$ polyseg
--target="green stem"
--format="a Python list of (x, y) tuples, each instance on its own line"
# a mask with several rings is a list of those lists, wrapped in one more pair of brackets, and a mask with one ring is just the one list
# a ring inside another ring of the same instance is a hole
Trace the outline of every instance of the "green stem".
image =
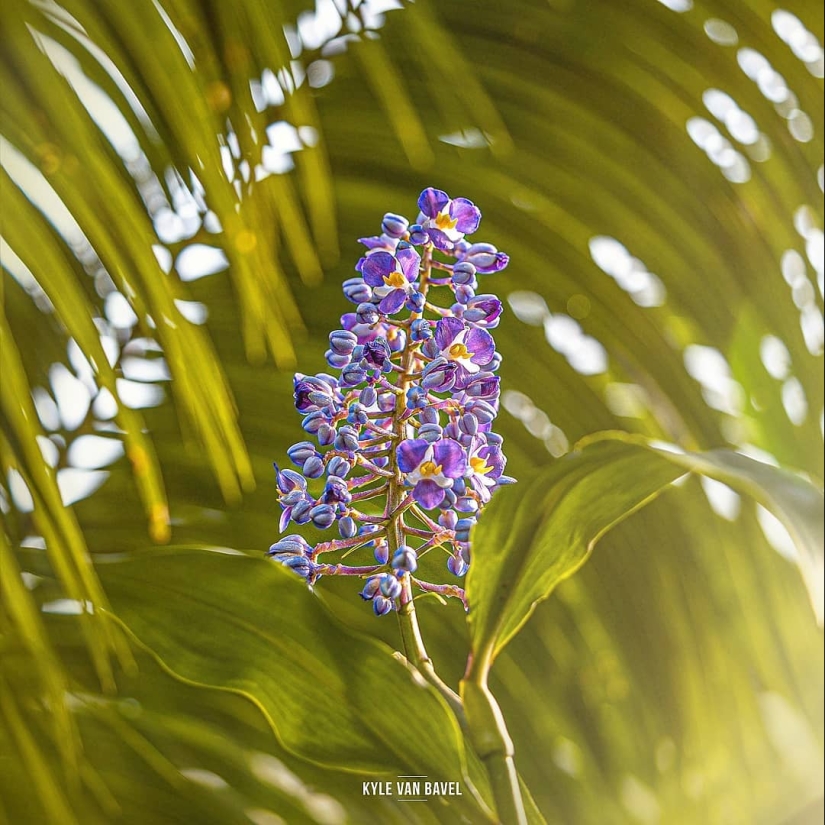
[(489, 656), (483, 656), (468, 662), (468, 669), (460, 686), (461, 697), (466, 714), (470, 738), (476, 751), (484, 763), (489, 776), (499, 820), (502, 825), (528, 825), (518, 777), (514, 762), (514, 748), (502, 712), (487, 684), (490, 661)]

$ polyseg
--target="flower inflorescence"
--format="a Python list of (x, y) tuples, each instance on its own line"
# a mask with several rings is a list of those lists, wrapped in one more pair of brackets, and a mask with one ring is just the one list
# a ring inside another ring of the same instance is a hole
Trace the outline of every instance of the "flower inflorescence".
[[(470, 243), (465, 237), (477, 231), (482, 214), (472, 202), (429, 187), (419, 196), (417, 223), (412, 225), (401, 215), (385, 214), (380, 235), (359, 239), (367, 250), (355, 268), (359, 274), (343, 283), (343, 294), (356, 308), (341, 317), (342, 328), (330, 333), (326, 361), (338, 374), (295, 375), (294, 398), (304, 431), (314, 439), (295, 443), (286, 453), (298, 470), (276, 468), (282, 534), (291, 523), (327, 530), (335, 526), (339, 537), (310, 546), (301, 535), (291, 534), (274, 543), (267, 554), (313, 584), (323, 575), (352, 575), (367, 579), (360, 596), (371, 602), (376, 615), (384, 615), (411, 598), (411, 583), (420, 589), (465, 600), (462, 588), (454, 584), (435, 584), (416, 577), (420, 557), (437, 548), (446, 552), (448, 573), (462, 578), (470, 564), (470, 530), (497, 487), (514, 481), (503, 474), (506, 462), (500, 436), (491, 429), (499, 408), (499, 356), (490, 330), (498, 325), (503, 305), (495, 295), (477, 293), (479, 277), (503, 270), (509, 257), (487, 243)], [(321, 558), (336, 551), (347, 555), (357, 549), (371, 549), (374, 563), (358, 567), (326, 562)], [(449, 307), (434, 302), (434, 294), (448, 295)]]

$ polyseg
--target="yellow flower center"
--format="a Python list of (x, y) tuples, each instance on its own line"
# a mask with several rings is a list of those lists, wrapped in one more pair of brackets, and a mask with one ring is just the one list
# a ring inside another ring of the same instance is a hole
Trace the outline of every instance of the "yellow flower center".
[(449, 347), (448, 352), (451, 358), (456, 359), (462, 359), (471, 358), (473, 354), (468, 351), (466, 346), (462, 343), (454, 343)]
[(478, 475), (485, 475), (493, 470), (493, 467), (487, 465), (485, 459), (480, 457), (474, 457), (470, 459), (470, 465), (474, 473)]
[(388, 286), (398, 289), (404, 287), (406, 283), (406, 278), (400, 271), (395, 271), (387, 276), (383, 276), (384, 283)]
[(442, 465), (437, 465), (432, 461), (425, 461), (419, 468), (419, 472), (421, 476), (428, 477), (440, 474), (442, 470)]
[(441, 212), (435, 219), (435, 225), (440, 230), (452, 230), (457, 226), (458, 219), (452, 219), (448, 212)]

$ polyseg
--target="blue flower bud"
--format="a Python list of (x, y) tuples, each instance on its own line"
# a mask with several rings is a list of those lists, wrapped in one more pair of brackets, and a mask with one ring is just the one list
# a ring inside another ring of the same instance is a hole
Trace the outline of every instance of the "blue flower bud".
[(439, 514), (438, 521), (439, 524), (446, 529), (455, 530), (458, 519), (457, 514), (451, 510), (445, 510)]
[(449, 556), (447, 563), (448, 570), (454, 575), (458, 577), (463, 577), (466, 573), (469, 567), (468, 563), (464, 559), (459, 556)]
[(335, 510), (330, 504), (319, 504), (311, 508), (309, 515), (313, 525), (319, 529), (327, 529), (335, 520)]
[(425, 319), (417, 319), (412, 322), (410, 329), (410, 336), (412, 341), (423, 341), (431, 338), (433, 334), (431, 325), (429, 321)]
[(393, 412), (396, 404), (395, 397), (390, 391), (379, 395), (378, 398), (378, 408), (383, 412)]
[(355, 304), (359, 304), (370, 301), (372, 297), (372, 290), (364, 281), (361, 277), (347, 279), (342, 286), (344, 296), (351, 302)]
[(328, 462), (326, 468), (328, 476), (336, 476), (340, 478), (346, 478), (352, 467), (351, 463), (341, 456), (332, 456)]
[(359, 398), (360, 403), (366, 407), (371, 407), (376, 403), (377, 395), (375, 388), (369, 385), (360, 391)]
[(445, 496), (440, 506), (440, 509), (445, 510), (452, 508), (455, 504), (457, 497), (455, 493), (450, 489), (444, 490)]
[(324, 467), (323, 460), (318, 456), (310, 456), (305, 462), (302, 468), (302, 472), (306, 477), (311, 479), (320, 478), (324, 473)]
[(406, 397), (406, 405), (408, 409), (414, 409), (426, 407), (428, 403), (427, 392), (423, 387), (417, 386), (412, 386), (407, 390)]
[(279, 496), (279, 502), (284, 508), (293, 506), (303, 499), (306, 494), (304, 489), (297, 488)]
[(312, 507), (312, 502), (308, 500), (302, 500), (292, 507), (291, 516), (291, 520), (298, 524), (307, 524), (310, 520), (309, 513)]
[(401, 547), (394, 553), (392, 561), (392, 568), (400, 572), (414, 573), (417, 568), (417, 554), (413, 549), (406, 545)]
[(476, 434), (478, 430), (479, 422), (477, 418), (471, 413), (467, 412), (459, 418), (459, 427), (463, 432), (472, 436)]
[(418, 413), (419, 419), (422, 424), (437, 424), (440, 422), (440, 418), (438, 410), (432, 406), (427, 406)]
[(371, 326), (378, 322), (380, 316), (376, 307), (372, 303), (363, 302), (358, 305), (356, 309), (356, 317), (359, 322)]
[(382, 616), (392, 611), (394, 603), (393, 601), (382, 596), (376, 596), (373, 600), (373, 610), (377, 616)]
[(443, 430), (438, 424), (424, 424), (419, 429), (417, 433), (418, 437), (425, 440), (430, 443), (434, 443), (438, 441), (442, 438)]
[(412, 244), (418, 246), (422, 245), (428, 242), (429, 238), (428, 234), (423, 229), (420, 224), (414, 224), (409, 227), (409, 239)]
[(406, 332), (402, 329), (394, 330), (394, 334), (390, 333), (388, 339), (388, 341), (391, 352), (396, 353), (402, 352), (406, 345), (406, 339), (407, 341)]
[(424, 341), (421, 347), (421, 353), (427, 358), (434, 359), (440, 356), (440, 350), (434, 338), (431, 337)]
[(378, 564), (386, 564), (389, 559), (389, 547), (385, 540), (380, 540), (375, 543), (374, 552), (374, 558)]
[(334, 368), (339, 369), (347, 365), (350, 360), (350, 356), (336, 353), (330, 349), (325, 352), (325, 359), (328, 365)]
[(500, 353), (496, 351), (488, 365), (486, 365), (486, 369), (492, 371), (497, 371), (502, 363), (503, 357)]
[(345, 516), (338, 521), (339, 535), (344, 539), (348, 539), (357, 535), (357, 525), (351, 516)]
[(458, 541), (465, 542), (469, 541), (469, 535), (470, 531), (475, 524), (477, 520), (473, 517), (459, 519), (456, 523), (455, 528), (456, 538)]
[(424, 295), (421, 292), (415, 291), (409, 294), (406, 300), (406, 307), (412, 312), (419, 312), (423, 311), (426, 300)]
[(465, 306), (475, 295), (473, 288), (467, 285), (459, 285), (455, 287), (455, 293), (456, 301)]
[(279, 560), (286, 566), (301, 577), (308, 579), (314, 570), (314, 566), (310, 560), (302, 556), (289, 556)]
[(487, 432), (485, 435), (485, 439), (488, 444), (500, 446), (503, 442), (503, 438), (500, 434), (492, 432)]
[(468, 285), (472, 286), (476, 280), (476, 268), (472, 263), (465, 261), (461, 261), (454, 264), (452, 275), (452, 281), (454, 285)]
[(331, 395), (328, 391), (320, 390), (312, 390), (307, 395), (308, 400), (319, 407), (325, 407), (330, 405), (333, 403), (333, 399)]
[(358, 451), (360, 445), (357, 432), (351, 425), (343, 425), (339, 431), (334, 443), (336, 449), (352, 453)]
[(334, 427), (328, 424), (322, 424), (318, 429), (316, 433), (316, 438), (318, 439), (318, 443), (322, 446), (328, 446), (332, 444), (336, 435), (336, 431)]
[(439, 356), (425, 367), (421, 379), (421, 386), (429, 390), (436, 392), (443, 392), (449, 390), (454, 386), (457, 375), (457, 366), (455, 362), (449, 361), (446, 358)]
[(271, 546), (267, 554), (271, 556), (279, 553), (283, 553), (295, 555), (305, 555), (309, 553), (311, 548), (303, 537), (294, 533), (285, 537)]
[(314, 445), (308, 441), (303, 441), (290, 446), (287, 450), (287, 454), (292, 462), (300, 466), (310, 457), (317, 456), (317, 452)]
[(365, 584), (360, 594), (364, 600), (372, 600), (379, 591), (381, 576), (372, 576), (366, 580)]
[(495, 418), (497, 413), (494, 407), (486, 401), (479, 399), (473, 399), (464, 405), (465, 411), (470, 412), (477, 418), (480, 423), (484, 424), (491, 423)]
[(382, 595), (389, 599), (393, 599), (398, 598), (401, 594), (402, 588), (401, 584), (397, 578), (390, 574), (386, 574), (381, 577), (380, 584), (380, 590)]
[(474, 513), (478, 511), (478, 503), (475, 499), (468, 496), (459, 496), (456, 500), (454, 507), (459, 511), (466, 513)]
[(357, 336), (349, 330), (335, 330), (329, 334), (330, 348), (339, 355), (349, 355), (357, 345), (358, 341)]
[(348, 504), (352, 499), (347, 483), (344, 479), (332, 475), (328, 477), (321, 499), (324, 503), (334, 505), (339, 503)]
[(497, 272), (505, 268), (509, 262), (509, 257), (504, 253), (498, 252), (495, 246), (487, 243), (477, 243), (471, 245), (462, 256), (462, 260), (473, 264), (477, 269), (480, 274), (487, 274)]
[(342, 371), (341, 378), (341, 382), (344, 386), (353, 387), (366, 381), (366, 370), (361, 366), (361, 362), (356, 363), (352, 362), (345, 366)]
[(312, 433), (316, 433), (322, 424), (328, 423), (328, 419), (325, 413), (321, 411), (314, 411), (305, 416), (302, 421), (302, 428), (307, 432)]
[(409, 224), (408, 220), (402, 216), (391, 213), (384, 214), (382, 225), (382, 231), (390, 237), (395, 239), (402, 238), (407, 231)]

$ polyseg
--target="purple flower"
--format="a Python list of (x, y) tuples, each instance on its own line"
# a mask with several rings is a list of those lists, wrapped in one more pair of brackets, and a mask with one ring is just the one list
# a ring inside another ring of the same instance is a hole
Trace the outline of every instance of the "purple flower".
[[(499, 408), (499, 379), (495, 374), (502, 360), (488, 331), (498, 325), (503, 303), (493, 294), (477, 295), (479, 276), (503, 270), (509, 258), (488, 243), (472, 243), (464, 237), (478, 230), (481, 214), (472, 202), (430, 187), (421, 193), (416, 224), (395, 213), (384, 214), (380, 235), (360, 239), (366, 248), (355, 269), (358, 276), (344, 280), (343, 291), (353, 311), (341, 316), (341, 328), (331, 332), (325, 358), (334, 374), (296, 375), (294, 381), (295, 406), (302, 415), (301, 426), (311, 440), (292, 445), (286, 453), (299, 471), (276, 469), (281, 533), (291, 523), (323, 530), (334, 528), (337, 535), (311, 548), (302, 537), (290, 535), (270, 547), (270, 556), (313, 584), (322, 575), (368, 576), (361, 595), (379, 616), (393, 611), (399, 599), (404, 602), (420, 555), (439, 544), (447, 551), (449, 573), (463, 577), (470, 562), (470, 531), (495, 489), (514, 480), (502, 474), (506, 463), (499, 436), (491, 430)], [(344, 564), (343, 558), (354, 552), (367, 552), (368, 564)], [(344, 555), (335, 564), (319, 564), (315, 557), (336, 551)], [(418, 506), (399, 510), (390, 503), (404, 500), (405, 491)], [(421, 510), (438, 511), (438, 525)], [(427, 583), (419, 578), (414, 583), (428, 590)]]
[(465, 234), (471, 234), (477, 230), (481, 219), (481, 212), (472, 202), (465, 198), (450, 199), (445, 192), (432, 188), (427, 188), (420, 195), (418, 205), (421, 212), (420, 226), (427, 233), (432, 243), (440, 250), (451, 251), (457, 242), (463, 239)]
[(434, 338), (441, 357), (457, 366), (455, 387), (459, 389), (464, 388), (469, 382), (471, 377), (479, 372), (482, 367), (490, 363), (495, 353), (495, 344), (491, 335), (483, 329), (472, 327), (457, 318), (448, 317), (440, 320), (436, 326)]
[(449, 390), (455, 385), (458, 366), (456, 363), (449, 362), (446, 358), (438, 357), (426, 366), (422, 374), (421, 386), (425, 389), (435, 392), (443, 392)]
[(466, 471), (466, 458), (464, 450), (458, 442), (450, 439), (444, 439), (433, 444), (423, 439), (414, 439), (401, 443), (397, 449), (398, 468), (406, 475), (406, 482), (414, 487), (413, 494), (416, 501), (428, 510), (438, 507), (444, 499), (444, 490), (453, 486), (454, 479), (461, 478)]
[(294, 376), (294, 396), (296, 409), (302, 413), (315, 411), (319, 409), (334, 404), (333, 387), (320, 376), (305, 376), (299, 373)]
[(279, 493), (279, 503), (282, 508), (282, 512), (279, 524), (279, 531), (283, 532), (291, 519), (294, 508), (303, 502), (311, 501), (306, 493), (307, 485), (306, 479), (298, 473), (289, 469), (281, 470), (276, 463), (276, 481)]
[(394, 255), (383, 251), (375, 252), (364, 259), (361, 270), (365, 283), (372, 287), (374, 296), (381, 299), (377, 307), (384, 315), (391, 315), (399, 311), (411, 294), (415, 292), (418, 278), (421, 258), (412, 246), (405, 242), (400, 242)]
[(473, 296), (467, 303), (463, 315), (464, 320), (476, 326), (488, 328), (495, 328), (499, 323), (499, 319), (503, 309), (501, 301), (494, 295), (485, 294)]
[(505, 268), (509, 262), (509, 256), (497, 250), (495, 246), (485, 243), (475, 243), (459, 253), (457, 257), (458, 261), (473, 264), (479, 274), (489, 274), (497, 272)]
[(467, 471), (465, 475), (483, 503), (489, 501), (492, 491), (497, 485), (506, 464), (506, 460), (499, 445), (488, 445), (484, 441), (479, 441), (478, 446), (471, 450), (467, 466)]

